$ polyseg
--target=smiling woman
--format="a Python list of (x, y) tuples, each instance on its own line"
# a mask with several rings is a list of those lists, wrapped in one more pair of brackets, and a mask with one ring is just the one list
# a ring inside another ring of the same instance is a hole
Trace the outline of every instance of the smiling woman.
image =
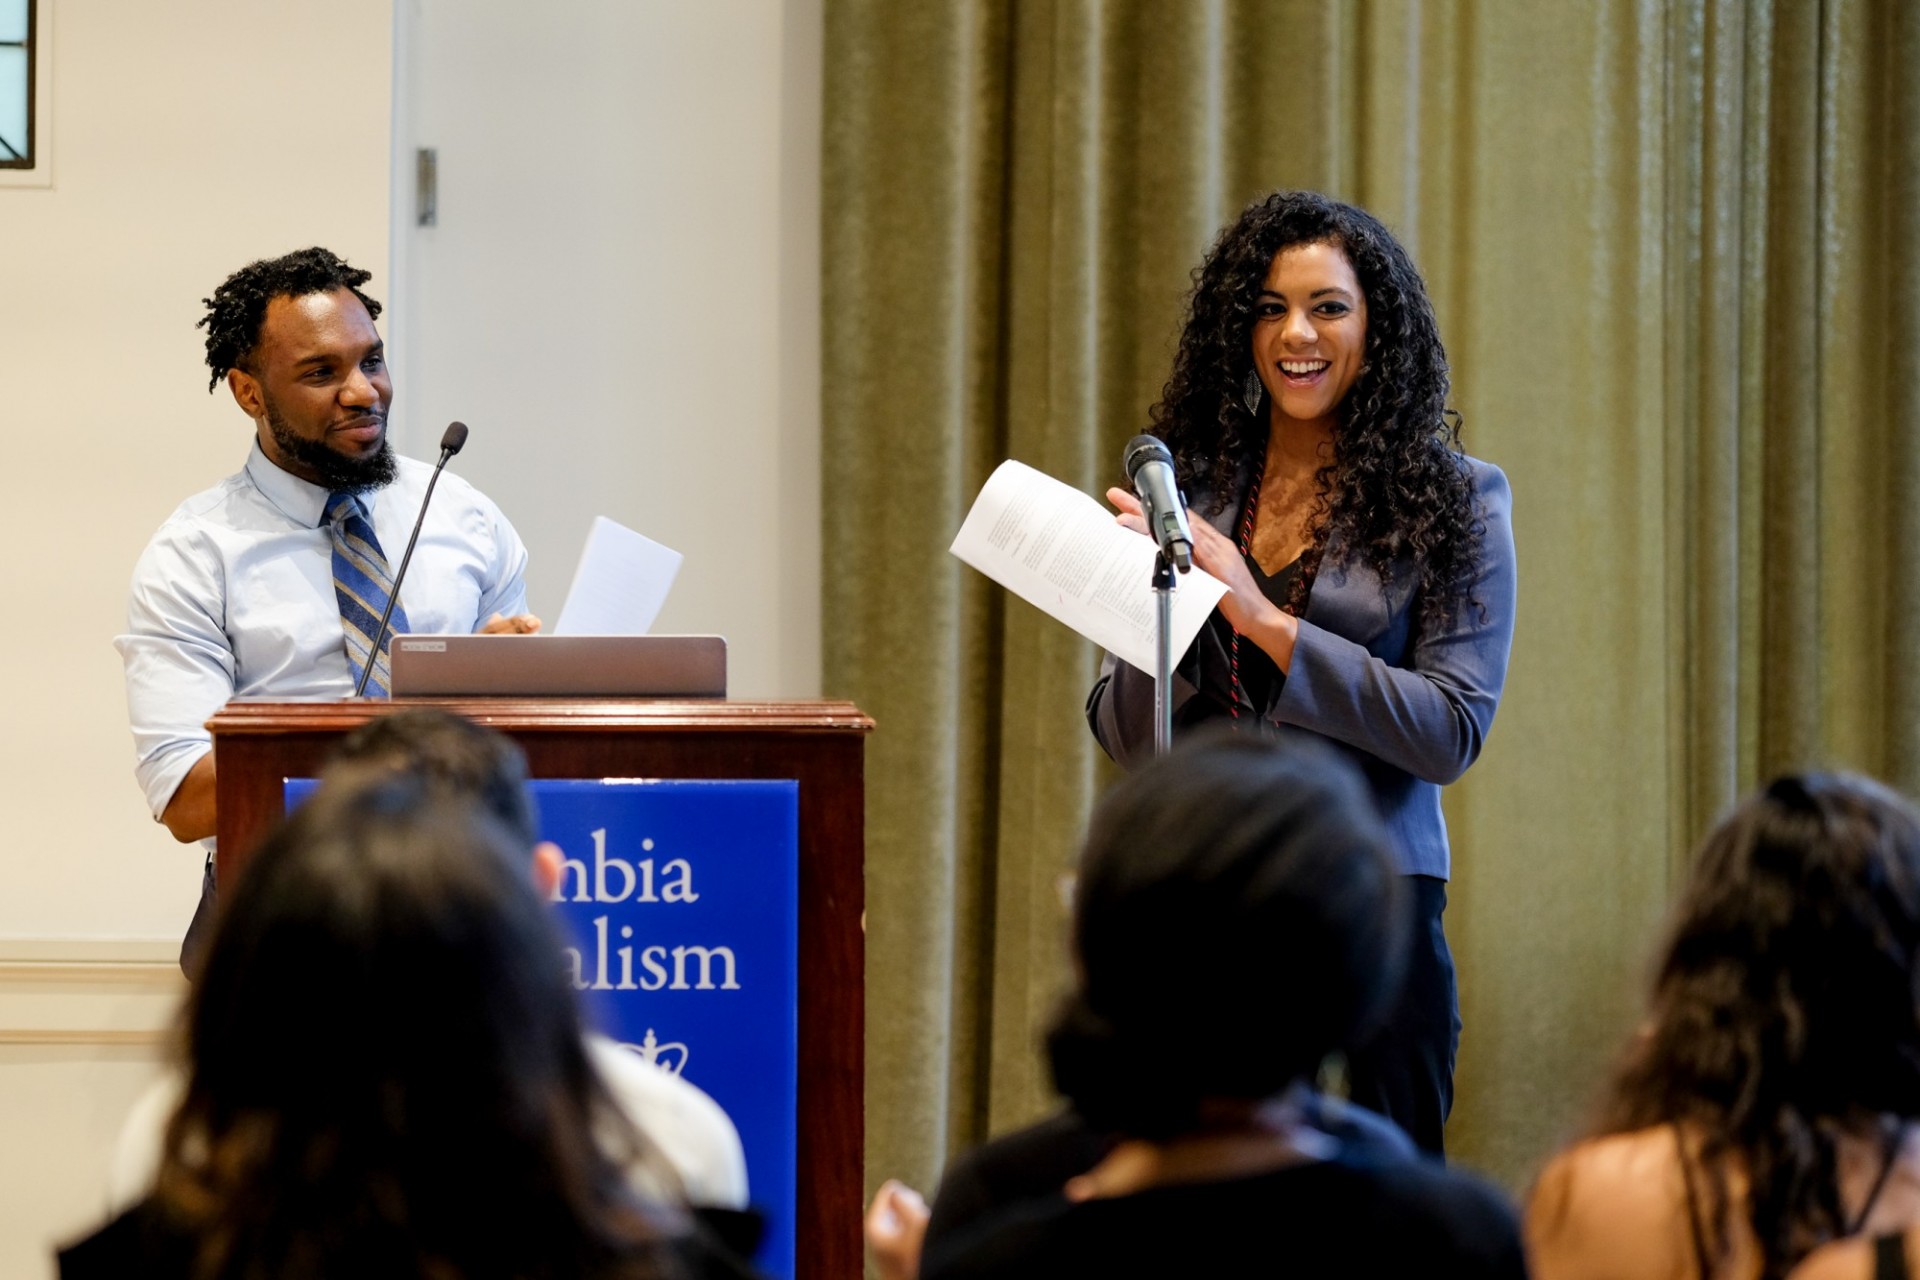
[[(1349, 1057), (1348, 1074), (1354, 1099), (1395, 1119), (1427, 1150), (1442, 1151), (1459, 1026), (1453, 963), (1441, 926), (1451, 856), (1439, 791), (1474, 762), (1489, 731), (1504, 683), (1513, 625), (1515, 575), (1506, 479), (1498, 469), (1463, 455), (1447, 405), (1448, 369), (1424, 286), (1405, 250), (1371, 214), (1313, 193), (1281, 191), (1253, 204), (1220, 238), (1198, 273), (1179, 353), (1152, 421), (1193, 492), (1195, 561), (1229, 588), (1175, 674), (1175, 735), (1212, 720), (1273, 737), (1318, 736), (1335, 742), (1362, 765), (1389, 827), (1416, 911), (1407, 993), (1379, 1039)], [(1151, 742), (1152, 680), (1109, 655), (1086, 707), (1093, 731), (1111, 756), (1130, 767)], [(1125, 524), (1144, 531), (1132, 494), (1109, 490)]]

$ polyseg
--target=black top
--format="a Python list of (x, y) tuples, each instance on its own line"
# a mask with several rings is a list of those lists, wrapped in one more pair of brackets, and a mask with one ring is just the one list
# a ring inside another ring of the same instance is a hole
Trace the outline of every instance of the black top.
[(1011, 1205), (1057, 1193), (1069, 1179), (1087, 1171), (1103, 1160), (1114, 1144), (1114, 1138), (1091, 1128), (1072, 1111), (1063, 1111), (1030, 1127), (1000, 1137), (959, 1155), (943, 1176), (933, 1201), (922, 1257), (931, 1257), (978, 1221)]
[(1523, 1278), (1526, 1273), (1517, 1220), (1501, 1194), (1484, 1184), (1425, 1160), (1373, 1155), (1349, 1148), (1333, 1160), (1300, 1164), (1252, 1177), (1152, 1189), (1135, 1195), (1071, 1204), (1060, 1193), (1008, 1207), (976, 1223), (947, 1249), (925, 1254), (921, 1280), (959, 1280), (1083, 1275), (1242, 1276), (1402, 1275)]
[[(1175, 725), (1178, 729), (1232, 716), (1233, 690), (1233, 629), (1217, 607), (1208, 617), (1189, 649), (1176, 665), (1176, 672), (1195, 686), (1199, 693), (1176, 710)], [(1285, 676), (1266, 652), (1244, 637), (1238, 645), (1238, 665), (1242, 694), (1241, 715), (1263, 718), (1270, 712), (1284, 687)], [(1250, 553), (1243, 557), (1253, 580), (1268, 600), (1285, 608), (1294, 582), (1302, 572), (1302, 556), (1268, 576)]]
[(1906, 1262), (1903, 1234), (1898, 1233), (1874, 1237), (1874, 1280), (1909, 1280), (1909, 1272)]
[[(1702, 1276), (1710, 1275), (1714, 1269), (1704, 1224), (1705, 1220), (1685, 1136), (1677, 1121), (1672, 1126), (1677, 1149), (1680, 1153), (1680, 1170), (1690, 1235), (1696, 1266)], [(1883, 1126), (1880, 1169), (1860, 1208), (1840, 1233), (1842, 1237), (1852, 1237), (1861, 1233), (1897, 1162), (1909, 1125), (1905, 1120)], [(1899, 1251), (1901, 1236), (1875, 1237), (1876, 1279), (1904, 1280), (1906, 1275), (1904, 1253)], [(1899, 1271), (1888, 1273), (1883, 1269), (1898, 1262)], [(1894, 1240), (1894, 1253), (1888, 1254), (1888, 1239)]]
[[(136, 1204), (91, 1235), (58, 1252), (60, 1280), (117, 1280), (137, 1276), (147, 1280), (186, 1280), (193, 1275), (197, 1240), (170, 1220), (148, 1199)], [(745, 1220), (753, 1216), (736, 1212), (695, 1209), (692, 1232), (663, 1241), (659, 1248), (660, 1274), (691, 1280), (756, 1280), (759, 1275), (726, 1247), (737, 1239), (751, 1248), (758, 1226)]]
[[(1116, 1138), (1091, 1128), (1069, 1109), (1022, 1130), (995, 1139), (960, 1155), (943, 1176), (933, 1203), (923, 1248), (923, 1268), (935, 1268), (968, 1237), (975, 1225), (1023, 1203), (1056, 1197), (1067, 1180), (1094, 1167), (1113, 1148)], [(1390, 1162), (1412, 1159), (1416, 1151), (1410, 1139), (1388, 1119), (1337, 1098), (1303, 1090), (1294, 1095), (1305, 1121), (1361, 1158)]]

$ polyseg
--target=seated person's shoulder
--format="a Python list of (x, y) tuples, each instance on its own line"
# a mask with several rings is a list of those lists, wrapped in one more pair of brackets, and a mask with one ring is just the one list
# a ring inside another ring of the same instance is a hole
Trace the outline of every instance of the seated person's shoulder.
[(1072, 1203), (1059, 1193), (1001, 1207), (923, 1258), (923, 1280), (1087, 1273), (1170, 1274), (1247, 1274), (1284, 1263), (1302, 1274), (1385, 1274), (1411, 1270), (1424, 1274), (1516, 1280), (1526, 1274), (1517, 1217), (1501, 1191), (1477, 1178), (1377, 1146), (1245, 1177), (1165, 1184), (1127, 1195)]
[(1445, 1274), (1516, 1276), (1524, 1274), (1519, 1216), (1506, 1193), (1483, 1178), (1417, 1154), (1401, 1152), (1384, 1143), (1364, 1148), (1350, 1148), (1332, 1164), (1332, 1177), (1348, 1179), (1355, 1185), (1340, 1197), (1357, 1206), (1352, 1220), (1357, 1238), (1378, 1234), (1379, 1241), (1355, 1240), (1359, 1248), (1380, 1248), (1429, 1259)]
[(91, 1234), (57, 1250), (57, 1271), (62, 1280), (114, 1280), (131, 1275), (160, 1280), (175, 1276), (186, 1277), (193, 1273), (197, 1247), (194, 1238), (174, 1225), (152, 1200), (140, 1201)]
[(933, 1201), (927, 1233), (928, 1248), (938, 1251), (948, 1240), (982, 1218), (1008, 1205), (1059, 1193), (1067, 1180), (1095, 1166), (1111, 1147), (1111, 1138), (1089, 1127), (1078, 1115), (1068, 1109), (1028, 1127), (999, 1136), (956, 1157), (942, 1178)]
[(696, 1085), (646, 1060), (627, 1047), (595, 1032), (585, 1037), (589, 1057), (622, 1112), (660, 1152), (679, 1178), (689, 1201), (695, 1205), (744, 1210), (749, 1197), (744, 1155), (737, 1128), (718, 1103)]
[(994, 1138), (957, 1156), (941, 1182), (943, 1194), (954, 1184), (973, 1183), (1004, 1198), (1024, 1198), (1029, 1194), (1058, 1191), (1068, 1179), (1085, 1171), (1100, 1160), (1112, 1146), (1112, 1138), (1091, 1128), (1072, 1111), (1062, 1111), (1037, 1123)]
[[(1883, 1276), (1920, 1276), (1920, 1233), (1909, 1232), (1886, 1240), (1858, 1237), (1835, 1241), (1814, 1251), (1788, 1274), (1788, 1280), (1876, 1280)], [(1897, 1252), (1901, 1262), (1889, 1270), (1878, 1269), (1878, 1251), (1883, 1248)]]
[(1548, 1278), (1631, 1274), (1659, 1276), (1693, 1268), (1693, 1249), (1687, 1212), (1687, 1193), (1673, 1128), (1661, 1126), (1586, 1140), (1556, 1155), (1542, 1171), (1527, 1201), (1525, 1228), (1528, 1250), (1536, 1275)]

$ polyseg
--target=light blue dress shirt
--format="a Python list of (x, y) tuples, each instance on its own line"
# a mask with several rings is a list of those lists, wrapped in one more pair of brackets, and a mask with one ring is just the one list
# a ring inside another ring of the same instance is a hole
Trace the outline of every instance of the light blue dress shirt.
[[(193, 765), (212, 745), (203, 723), (235, 695), (325, 699), (351, 696), (353, 686), (333, 583), (331, 536), (321, 523), (327, 492), (269, 462), (256, 441), (243, 470), (183, 503), (156, 532), (137, 564), (131, 584), (127, 631), (114, 641), (123, 658), (138, 781), (158, 818)], [(525, 545), (493, 502), (455, 474), (441, 475), (400, 594), (410, 625), (419, 633), (472, 633), (492, 615), (525, 613)], [(432, 472), (428, 464), (400, 457), (395, 482), (363, 496), (381, 545), (396, 572)]]

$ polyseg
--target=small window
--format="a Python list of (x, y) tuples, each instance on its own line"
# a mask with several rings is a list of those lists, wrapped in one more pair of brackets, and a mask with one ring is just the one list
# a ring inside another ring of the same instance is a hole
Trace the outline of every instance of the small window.
[(36, 0), (0, 0), (0, 170), (30, 170), (36, 167), (35, 144), (35, 70)]

